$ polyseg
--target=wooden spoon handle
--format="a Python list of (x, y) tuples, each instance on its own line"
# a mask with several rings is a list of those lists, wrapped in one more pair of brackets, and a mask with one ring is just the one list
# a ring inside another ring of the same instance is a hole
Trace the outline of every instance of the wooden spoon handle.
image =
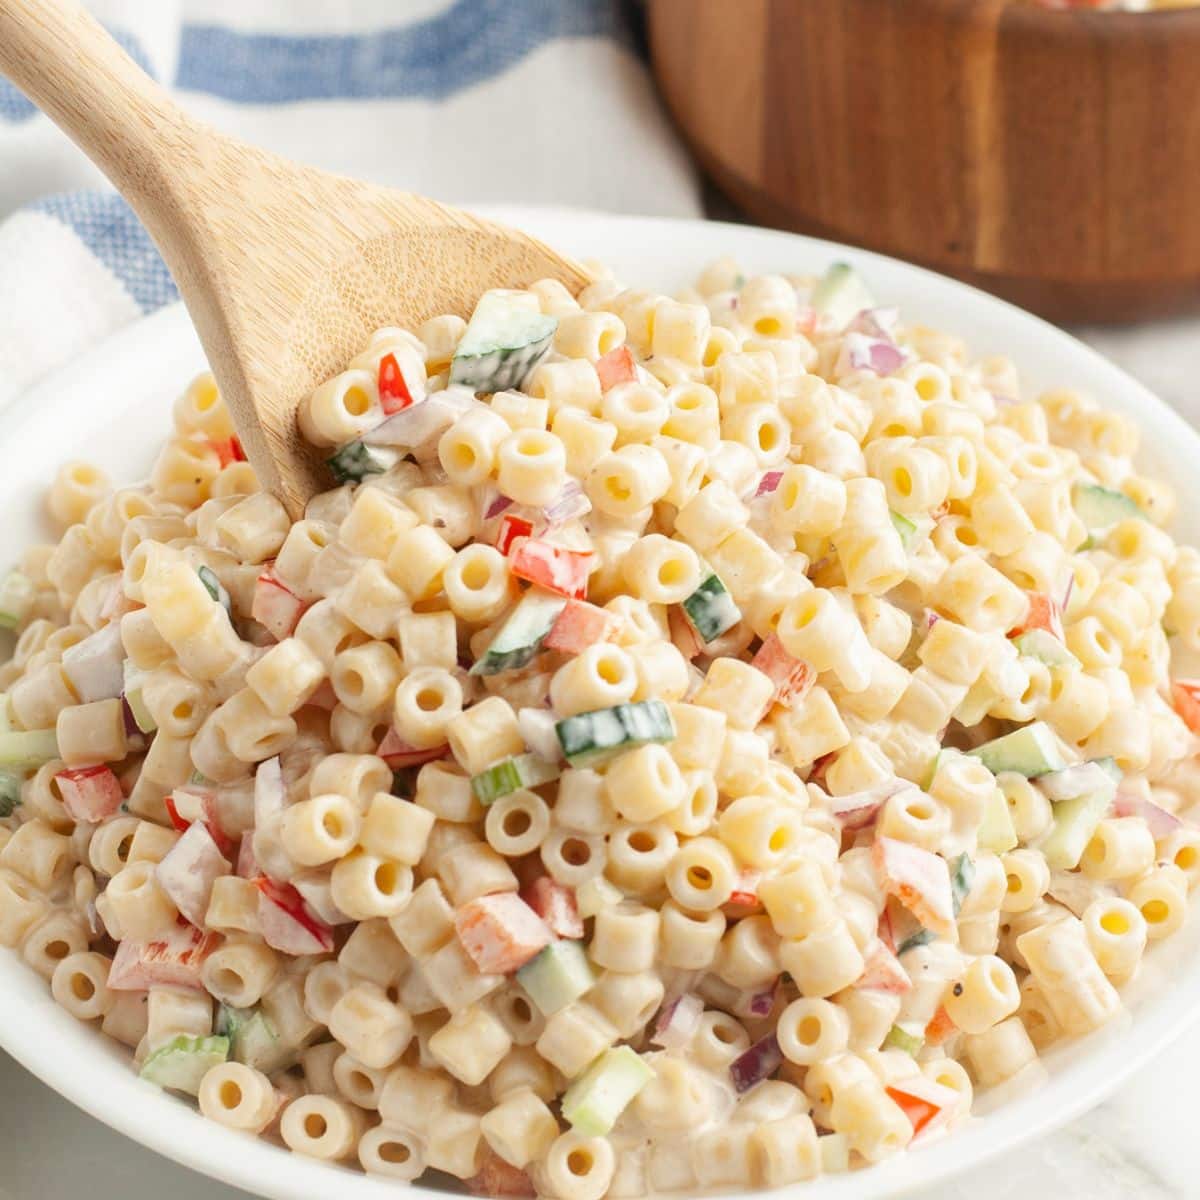
[(146, 218), (155, 200), (170, 192), (169, 166), (172, 145), (176, 154), (191, 125), (189, 119), (76, 0), (0, 0), (0, 72), (6, 75), (79, 145)]

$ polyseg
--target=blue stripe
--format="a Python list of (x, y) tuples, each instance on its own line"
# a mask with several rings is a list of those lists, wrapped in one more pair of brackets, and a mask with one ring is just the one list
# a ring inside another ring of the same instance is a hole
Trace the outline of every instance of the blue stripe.
[(156, 248), (144, 228), (122, 198), (112, 193), (82, 191), (46, 197), (29, 206), (58, 220), (72, 229), (95, 257), (117, 277), (145, 313), (178, 299), (178, 292)]
[(504, 73), (546, 42), (565, 37), (611, 37), (628, 44), (632, 37), (613, 0), (458, 0), (450, 10), (422, 22), (359, 36), (289, 36), (241, 33), (217, 26), (184, 26), (176, 86), (240, 103), (273, 104), (315, 100), (416, 98), (439, 100)]
[[(29, 100), (15, 86), (4, 79), (0, 77), (0, 121), (19, 122), (32, 118), (38, 111), (35, 105)], [(123, 30), (117, 29), (109, 29), (112, 36), (143, 70), (152, 76), (157, 77), (149, 59), (140, 43), (134, 36)]]

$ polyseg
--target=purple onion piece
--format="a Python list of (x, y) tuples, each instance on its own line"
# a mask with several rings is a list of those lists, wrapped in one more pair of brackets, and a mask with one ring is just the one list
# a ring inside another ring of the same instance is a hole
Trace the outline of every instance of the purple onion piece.
[(490, 520), (498, 516), (513, 505), (514, 501), (510, 498), (499, 493), (488, 505), (484, 513), (484, 520)]
[(1135, 816), (1142, 818), (1156, 841), (1169, 836), (1182, 826), (1183, 822), (1175, 815), (1150, 801), (1118, 791), (1114, 800), (1113, 813), (1116, 817)]
[(690, 993), (686, 993), (666, 1003), (661, 1010), (650, 1040), (653, 1044), (669, 1049), (681, 1048), (690, 1040), (698, 1027), (704, 1008), (702, 999)]
[(750, 1018), (760, 1018), (769, 1016), (774, 1007), (780, 981), (777, 979), (759, 989), (743, 992), (734, 1006), (735, 1015)]
[(135, 718), (131, 707), (124, 693), (122, 693), (121, 698), (122, 710), (125, 734), (127, 739), (140, 736), (142, 732)]
[(1065, 614), (1071, 600), (1075, 583), (1075, 576), (1073, 571), (1069, 576), (1060, 606), (1062, 614)]
[(541, 517), (549, 529), (557, 528), (570, 521), (591, 512), (592, 506), (578, 481), (572, 479), (567, 481), (559, 495), (552, 503), (541, 510)]
[(772, 470), (764, 473), (755, 493), (755, 498), (764, 495), (774, 493), (777, 489), (781, 480), (783, 472), (782, 470)]
[(740, 1094), (744, 1093), (757, 1084), (770, 1077), (783, 1063), (783, 1055), (774, 1033), (770, 1034), (754, 1044), (731, 1063), (730, 1076), (735, 1089)]

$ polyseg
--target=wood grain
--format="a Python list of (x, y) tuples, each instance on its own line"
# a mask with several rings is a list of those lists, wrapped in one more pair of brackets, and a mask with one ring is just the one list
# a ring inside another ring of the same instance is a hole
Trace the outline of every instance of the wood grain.
[(343, 368), (376, 328), (388, 325), (414, 327), (440, 312), (468, 315), (479, 294), (491, 287), (518, 287), (553, 276), (575, 291), (591, 280), (586, 271), (529, 236), (422, 197), (320, 172), (228, 138), (182, 113), (74, 0), (0, 0), (0, 69), (79, 144), (124, 194), (156, 242), (182, 294), (252, 464), (263, 482), (298, 516), (311, 494), (332, 484), (328, 474), (299, 436), (297, 407), (316, 385)]
[(1200, 304), (1200, 10), (1151, 13), (1050, 12), (1010, 0), (758, 0), (744, 6), (721, 0), (651, 0), (649, 29), (655, 69), (667, 104), (706, 169), (751, 218), (879, 249), (967, 279), (1058, 319), (1111, 321), (1153, 316)]

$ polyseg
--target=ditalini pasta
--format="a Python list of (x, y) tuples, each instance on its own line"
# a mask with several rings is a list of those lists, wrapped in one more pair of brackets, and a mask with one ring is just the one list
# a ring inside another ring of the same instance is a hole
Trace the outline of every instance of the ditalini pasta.
[(1149, 942), (1178, 930), (1199, 876), (1200, 684), (1172, 671), (1174, 650), (1200, 650), (1200, 554), (1164, 533), (1174, 504), (1168, 488), (1135, 472), (1136, 426), (1074, 391), (1022, 396), (1016, 368), (876, 305), (859, 276), (840, 264), (820, 278), (746, 277), (722, 261), (676, 299), (595, 281), (576, 301), (553, 282), (483, 296), (469, 321), (442, 316), (415, 332), (387, 328), (303, 406), (299, 423), (338, 481), (295, 523), (256, 484), (211, 377), (196, 380), (175, 406), (176, 431), (145, 486), (115, 490), (87, 464), (64, 466), (50, 493), (62, 540), (30, 550), (0, 585), (0, 621), (17, 635), (0, 683), (0, 939), (46, 979), (58, 1003), (131, 1048), (142, 1077), (195, 1099), (204, 1116), (309, 1155), (407, 1182), (438, 1170), (482, 1193), (584, 1200), (791, 1183), (864, 1165), (941, 1136), (968, 1116), (973, 1091), (1017, 1076), (1055, 1039), (1086, 1034), (1112, 1019)]

